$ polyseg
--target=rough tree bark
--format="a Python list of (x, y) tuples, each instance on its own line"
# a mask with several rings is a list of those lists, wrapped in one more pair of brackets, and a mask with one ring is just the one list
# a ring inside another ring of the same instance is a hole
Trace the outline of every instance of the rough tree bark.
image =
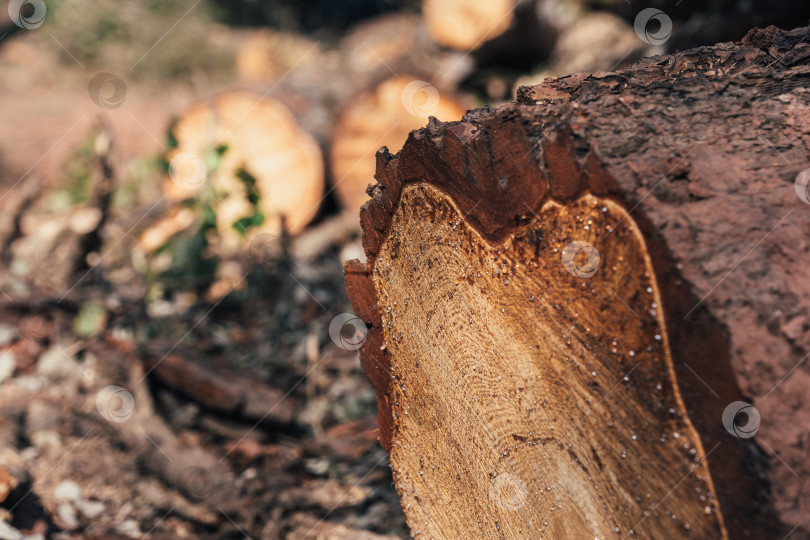
[[(436, 123), (412, 133), (396, 157), (383, 148), (377, 155), (377, 181), (360, 213), (368, 262), (348, 261), (345, 283), (357, 315), (370, 327), (360, 357), (378, 396), (380, 441), (389, 452), (394, 478), (412, 533), (429, 538), (777, 538), (807, 535), (810, 491), (807, 487), (808, 375), (810, 288), (804, 274), (810, 262), (810, 207), (793, 182), (810, 161), (810, 47), (807, 27), (787, 32), (773, 27), (751, 31), (742, 41), (646, 59), (621, 72), (572, 75), (521, 89), (516, 103), (471, 111), (460, 122)], [(723, 421), (728, 405), (751, 399), (761, 415), (761, 427), (754, 411)]]

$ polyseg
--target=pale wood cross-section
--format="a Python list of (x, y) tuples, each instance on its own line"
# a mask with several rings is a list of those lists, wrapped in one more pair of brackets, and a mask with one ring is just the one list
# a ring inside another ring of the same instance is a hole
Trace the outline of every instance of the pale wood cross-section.
[(505, 32), (513, 21), (515, 0), (423, 0), (422, 7), (424, 21), (433, 40), (440, 45), (463, 51), (474, 50), (487, 41), (497, 37)]
[[(324, 167), (321, 151), (316, 140), (300, 126), (291, 112), (279, 101), (248, 91), (231, 91), (217, 96), (212, 103), (199, 102), (182, 116), (171, 131), (178, 145), (167, 152), (167, 161), (177, 163), (177, 172), (166, 176), (162, 186), (167, 199), (171, 202), (210, 196), (216, 216), (218, 233), (230, 245), (241, 244), (242, 231), (233, 224), (258, 210), (263, 213), (264, 221), (256, 230), (279, 235), (282, 221), (290, 234), (299, 234), (316, 215), (324, 192)], [(242, 171), (253, 178), (259, 198), (255, 204), (250, 201), (249, 190), (241, 176)], [(218, 151), (222, 152), (221, 159), (212, 159)], [(212, 161), (219, 161), (215, 168), (209, 170)]]
[[(432, 186), (406, 187), (373, 269), (386, 350), (394, 360), (392, 467), (413, 534), (431, 538), (538, 538), (571, 539), (616, 537), (669, 538), (727, 538), (700, 441), (688, 418), (675, 382), (657, 289), (643, 239), (630, 215), (610, 200), (587, 196), (567, 205), (547, 202), (540, 213), (501, 245), (491, 245), (470, 228), (451, 200)], [(574, 240), (594, 246), (589, 257), (599, 259), (598, 269), (582, 251), (571, 266), (563, 250)]]

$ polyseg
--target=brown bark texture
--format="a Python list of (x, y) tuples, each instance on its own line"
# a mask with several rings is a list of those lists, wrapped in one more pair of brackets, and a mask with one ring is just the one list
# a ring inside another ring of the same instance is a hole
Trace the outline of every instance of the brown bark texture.
[(346, 263), (346, 286), (356, 313), (370, 327), (360, 357), (378, 396), (380, 440), (389, 453), (395, 481), (412, 534), (428, 537), (535, 538), (810, 538), (810, 361), (810, 279), (810, 207), (806, 185), (810, 163), (810, 30), (753, 29), (742, 41), (649, 58), (619, 72), (570, 75), (520, 89), (516, 103), (468, 112), (460, 122), (431, 122), (411, 134), (399, 153), (377, 152), (377, 181), (360, 213), (367, 261)]

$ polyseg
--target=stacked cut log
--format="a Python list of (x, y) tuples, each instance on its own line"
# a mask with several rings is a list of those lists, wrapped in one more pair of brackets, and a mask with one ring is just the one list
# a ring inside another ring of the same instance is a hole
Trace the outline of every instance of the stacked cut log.
[(436, 43), (458, 50), (469, 51), (477, 48), (486, 41), (493, 39), (504, 33), (511, 25), (514, 13), (514, 0), (456, 0), (452, 1), (424, 0), (422, 7), (423, 16), (431, 36)]
[(496, 71), (514, 69), (525, 70), (534, 68), (538, 63), (544, 63), (557, 39), (580, 15), (581, 7), (577, 2), (561, 0), (422, 0), (422, 18), (432, 40), (438, 45), (453, 50), (471, 53), (479, 67), (485, 66)]
[(371, 328), (360, 353), (364, 368), (378, 395), (380, 442), (389, 452), (395, 482), (412, 534), (432, 538), (775, 538), (810, 534), (806, 428), (810, 425), (807, 322), (810, 213), (804, 169), (810, 167), (810, 48), (808, 27), (788, 32), (773, 27), (751, 31), (743, 40), (645, 60), (621, 72), (571, 75), (521, 89), (516, 103), (469, 112), (460, 122), (433, 122), (412, 134), (395, 157), (384, 148), (377, 154), (377, 181), (360, 213), (367, 262), (346, 264), (346, 287), (358, 316)]
[(349, 78), (349, 88), (362, 88), (394, 74), (408, 74), (417, 78), (432, 81), (442, 88), (454, 88), (472, 71), (474, 62), (466, 52), (443, 48), (431, 39), (425, 20), (416, 14), (390, 13), (363, 21), (350, 31), (340, 42), (338, 56), (344, 65), (344, 71)]
[(405, 141), (409, 132), (424, 125), (430, 115), (442, 119), (460, 118), (465, 111), (456, 100), (427, 82), (412, 77), (400, 76), (383, 81), (373, 91), (360, 94), (345, 109), (336, 126), (331, 151), (331, 162), (333, 188), (344, 207), (352, 211), (357, 211), (366, 199), (366, 189), (373, 176), (373, 155), (380, 146), (397, 147)]
[[(324, 173), (321, 152), (315, 139), (299, 127), (295, 119), (285, 106), (274, 100), (249, 92), (230, 92), (218, 96), (213, 103), (200, 103), (183, 115), (172, 131), (178, 145), (169, 152), (170, 173), (164, 182), (164, 193), (171, 202), (208, 196), (217, 218), (217, 229), (220, 236), (234, 244), (238, 243), (237, 236), (244, 236), (244, 229), (234, 224), (248, 218), (257, 210), (263, 214), (263, 221), (254, 228), (258, 231), (280, 234), (282, 220), (290, 233), (297, 234), (316, 216), (323, 195)], [(255, 186), (246, 185), (245, 174), (255, 181)], [(258, 201), (251, 201), (251, 187), (255, 188)], [(212, 165), (216, 154), (221, 154), (221, 161)]]
[(263, 28), (251, 33), (245, 37), (237, 52), (235, 59), (235, 65), (236, 71), (240, 78), (250, 82), (271, 84), (277, 81), (295, 68), (318, 63), (321, 53), (316, 43), (299, 34), (275, 31)]

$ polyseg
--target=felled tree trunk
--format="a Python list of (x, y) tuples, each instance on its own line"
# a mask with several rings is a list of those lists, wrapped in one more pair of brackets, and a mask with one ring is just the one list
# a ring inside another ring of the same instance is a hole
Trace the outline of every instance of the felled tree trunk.
[(647, 59), (621, 72), (573, 75), (521, 89), (517, 103), (469, 112), (461, 122), (435, 123), (411, 134), (398, 156), (381, 149), (377, 156), (377, 181), (361, 212), (367, 263), (347, 262), (345, 283), (356, 312), (370, 328), (361, 352), (362, 363), (378, 395), (380, 440), (390, 455), (394, 478), (412, 533), (429, 538), (779, 538), (807, 527), (810, 507), (806, 453), (810, 386), (807, 365), (810, 292), (805, 275), (810, 262), (810, 207), (796, 175), (810, 165), (810, 47), (807, 28), (784, 32), (772, 27), (750, 32), (743, 41)]

